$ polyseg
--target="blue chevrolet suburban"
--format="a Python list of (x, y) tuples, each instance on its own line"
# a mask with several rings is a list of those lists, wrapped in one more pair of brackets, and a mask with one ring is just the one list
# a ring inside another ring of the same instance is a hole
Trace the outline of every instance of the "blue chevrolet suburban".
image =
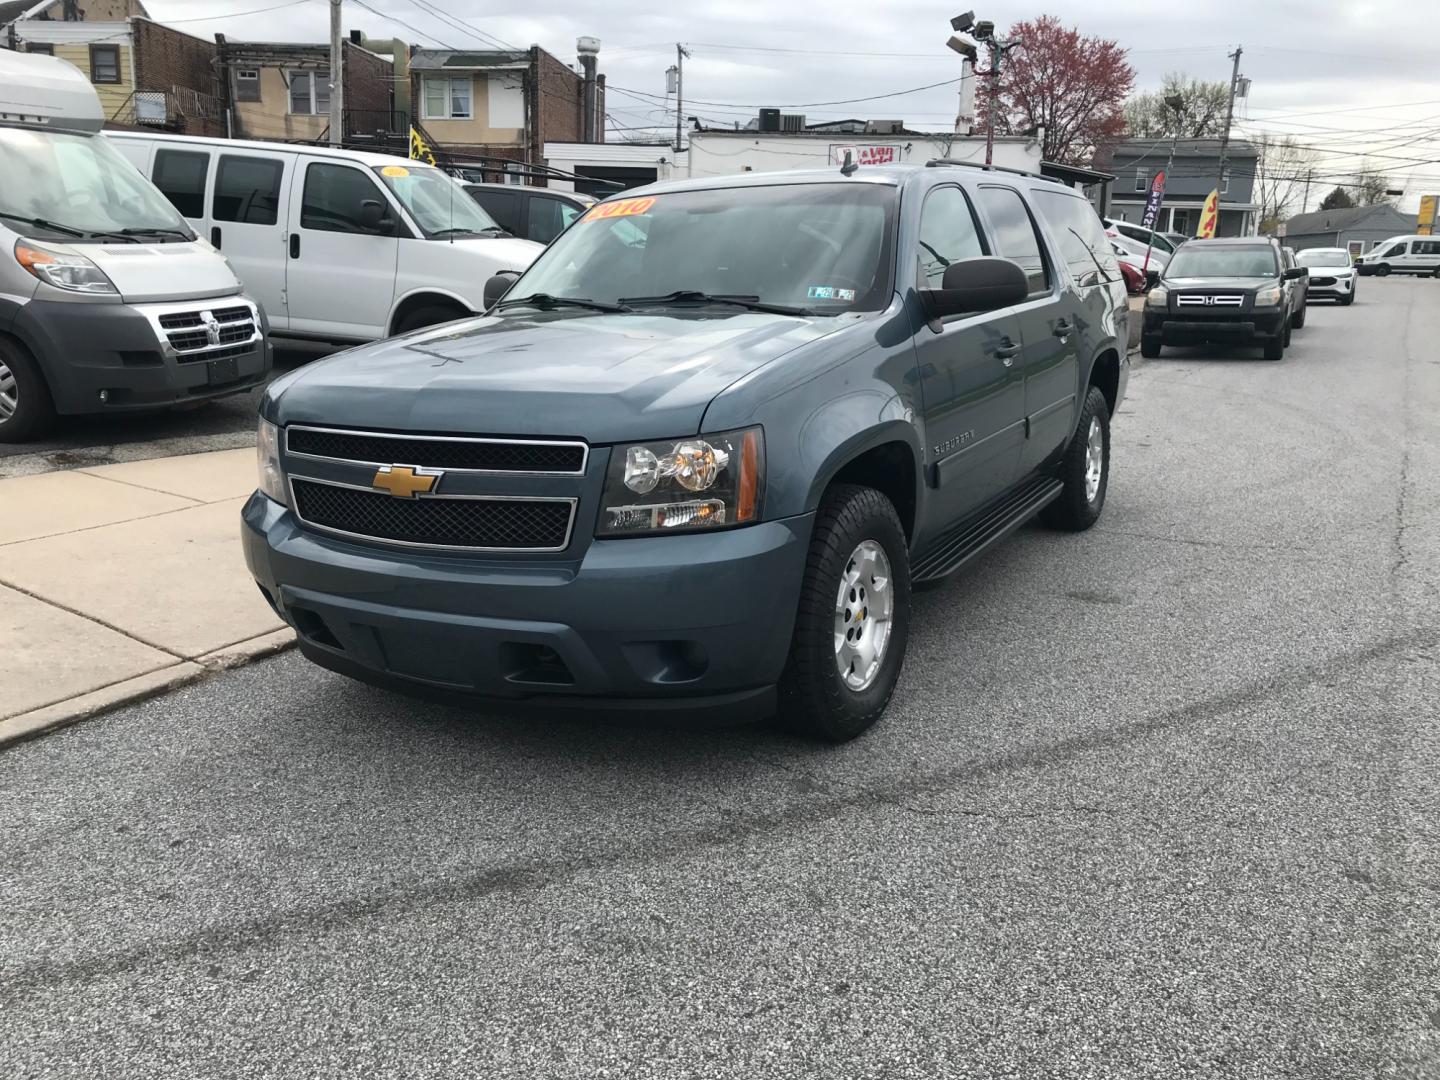
[(1088, 529), (1106, 501), (1111, 422), (1128, 380), (1126, 291), (1096, 212), (1076, 190), (1034, 175), (941, 161), (920, 165), (731, 176), (653, 185), (592, 206), (518, 278), (492, 278), (488, 314), (361, 347), (276, 379), (262, 401), (259, 431), (260, 488), (242, 510), (246, 560), (268, 601), (295, 629), (304, 655), (327, 668), (380, 685), (518, 707), (778, 717), (812, 736), (839, 741), (857, 736), (880, 718), (896, 686), (910, 633), (911, 588), (938, 582), (1036, 514), (1058, 529)]

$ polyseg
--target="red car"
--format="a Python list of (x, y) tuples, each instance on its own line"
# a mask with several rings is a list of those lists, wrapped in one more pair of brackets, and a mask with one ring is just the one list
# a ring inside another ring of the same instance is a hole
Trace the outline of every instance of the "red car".
[(1146, 277), (1138, 268), (1127, 262), (1117, 260), (1127, 291), (1131, 295), (1139, 295), (1147, 292)]

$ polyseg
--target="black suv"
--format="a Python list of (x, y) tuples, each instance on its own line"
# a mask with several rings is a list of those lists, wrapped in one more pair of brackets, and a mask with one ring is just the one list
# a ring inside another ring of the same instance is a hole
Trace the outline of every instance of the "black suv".
[(1127, 296), (1097, 214), (1080, 192), (1037, 176), (938, 162), (933, 165), (723, 176), (656, 185), (592, 206), (518, 279), (487, 283), (490, 314), (375, 343), (296, 370), (270, 384), (260, 410), (261, 488), (243, 510), (247, 562), (271, 603), (297, 631), (303, 654), (324, 666), (383, 685), (585, 712), (736, 712), (756, 719), (780, 711), (791, 725), (827, 739), (853, 738), (881, 716), (897, 682), (910, 630), (910, 587), (940, 581), (1037, 513), (1058, 529), (1085, 530), (1101, 515), (1108, 481), (1111, 419), (1126, 389)]
[(1281, 360), (1292, 330), (1304, 325), (1306, 268), (1295, 266), (1275, 240), (1259, 236), (1188, 241), (1177, 251), (1156, 287), (1148, 294), (1144, 310), (1140, 353), (1147, 358), (1159, 357), (1161, 346), (1215, 343), (1263, 346), (1266, 360)]

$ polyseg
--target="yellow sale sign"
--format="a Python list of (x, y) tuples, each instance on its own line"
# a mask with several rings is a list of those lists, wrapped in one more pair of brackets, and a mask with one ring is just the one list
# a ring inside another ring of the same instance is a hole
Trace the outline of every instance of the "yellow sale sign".
[(1216, 188), (1210, 193), (1205, 202), (1201, 213), (1199, 227), (1196, 234), (1196, 238), (1213, 238), (1216, 233), (1218, 218), (1218, 202), (1219, 192)]
[(1424, 235), (1432, 235), (1440, 212), (1440, 196), (1428, 195), (1421, 198), (1419, 212), (1417, 233)]

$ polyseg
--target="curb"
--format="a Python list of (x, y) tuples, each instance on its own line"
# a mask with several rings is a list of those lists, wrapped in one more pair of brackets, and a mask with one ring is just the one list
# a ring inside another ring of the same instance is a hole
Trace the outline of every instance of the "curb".
[(195, 658), (124, 680), (48, 706), (0, 720), (0, 749), (114, 710), (123, 706), (137, 703), (289, 649), (295, 645), (295, 633), (287, 627), (223, 647)]

